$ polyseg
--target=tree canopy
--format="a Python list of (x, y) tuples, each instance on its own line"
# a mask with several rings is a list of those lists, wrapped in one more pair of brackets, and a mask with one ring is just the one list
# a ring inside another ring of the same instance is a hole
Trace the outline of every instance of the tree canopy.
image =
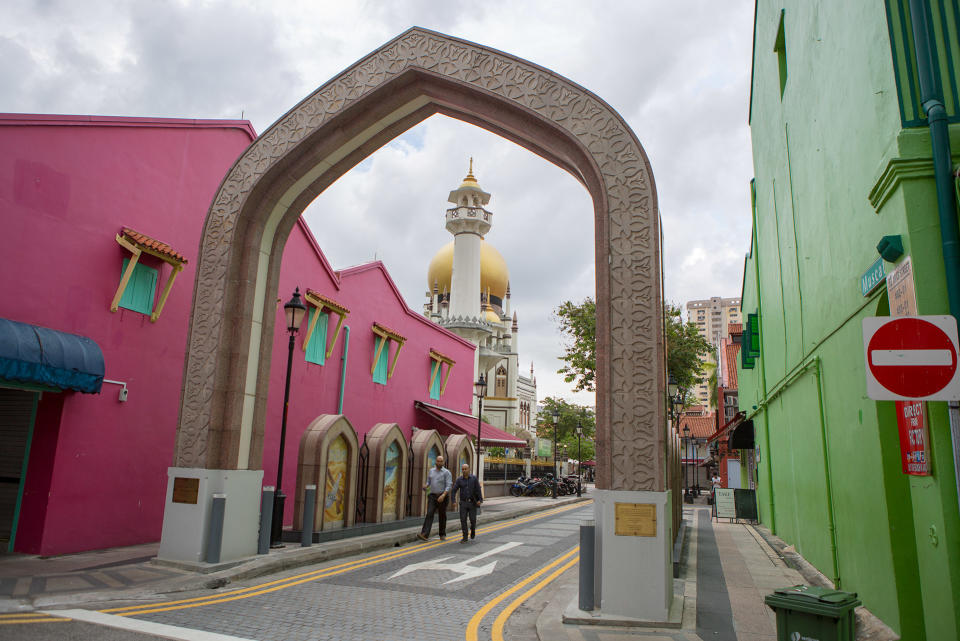
[[(593, 298), (588, 297), (580, 303), (565, 301), (554, 312), (561, 331), (569, 340), (561, 359), (567, 363), (557, 372), (564, 375), (565, 382), (575, 383), (573, 391), (595, 391), (596, 351), (596, 305)], [(699, 333), (695, 324), (691, 322), (683, 323), (680, 308), (668, 303), (664, 309), (664, 316), (667, 345), (667, 367), (678, 386), (685, 402), (687, 394), (699, 381), (703, 373), (703, 360), (712, 353), (712, 347)]]
[(541, 438), (553, 439), (554, 430), (552, 413), (556, 409), (559, 415), (557, 426), (557, 444), (561, 447), (565, 445), (567, 454), (573, 458), (577, 457), (577, 441), (576, 428), (579, 422), (583, 429), (583, 435), (580, 440), (581, 460), (592, 460), (595, 456), (594, 440), (595, 426), (595, 414), (593, 408), (570, 403), (562, 399), (548, 397), (542, 400), (543, 409), (537, 414), (537, 435)]
[(565, 354), (560, 358), (567, 363), (557, 372), (564, 375), (564, 380), (568, 383), (575, 383), (574, 391), (595, 391), (596, 347), (596, 306), (594, 300), (589, 297), (577, 305), (570, 301), (563, 302), (554, 312), (560, 329), (571, 341), (565, 346)]

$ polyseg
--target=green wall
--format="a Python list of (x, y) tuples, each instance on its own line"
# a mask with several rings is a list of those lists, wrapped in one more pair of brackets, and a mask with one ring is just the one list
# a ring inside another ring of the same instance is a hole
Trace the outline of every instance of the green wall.
[[(755, 166), (753, 239), (746, 261), (742, 297), (744, 315), (760, 310), (762, 349), (754, 368), (738, 372), (740, 408), (754, 419), (759, 452), (758, 503), (763, 521), (841, 588), (859, 593), (867, 607), (906, 639), (959, 639), (960, 529), (946, 403), (928, 403), (934, 477), (910, 477), (902, 474), (893, 402), (876, 402), (866, 397), (861, 318), (889, 313), (883, 286), (864, 298), (858, 278), (877, 258), (876, 244), (883, 235), (901, 234), (913, 265), (920, 314), (948, 313), (929, 140), (926, 129), (903, 130), (884, 4), (797, 1), (785, 3), (758, 2), (754, 38), (754, 64), (750, 111)], [(774, 45), (782, 18), (788, 72), (781, 97), (781, 71)]]

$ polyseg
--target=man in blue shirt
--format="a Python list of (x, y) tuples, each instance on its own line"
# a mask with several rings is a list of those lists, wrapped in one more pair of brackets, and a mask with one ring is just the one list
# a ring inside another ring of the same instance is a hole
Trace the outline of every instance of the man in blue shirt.
[(482, 489), (476, 476), (471, 474), (469, 464), (465, 463), (461, 467), (461, 475), (453, 485), (453, 508), (457, 506), (458, 499), (460, 504), (459, 512), (460, 516), (462, 537), (461, 543), (467, 543), (467, 518), (469, 517), (470, 524), (469, 539), (475, 538), (477, 511), (478, 506), (483, 503)]
[(422, 488), (428, 492), (428, 500), (427, 511), (422, 529), (417, 538), (424, 541), (428, 540), (435, 512), (438, 512), (438, 527), (440, 540), (445, 540), (447, 514), (446, 516), (447, 502), (452, 484), (452, 474), (443, 466), (444, 460), (443, 456), (437, 456), (436, 461), (436, 466), (428, 472), (427, 484)]

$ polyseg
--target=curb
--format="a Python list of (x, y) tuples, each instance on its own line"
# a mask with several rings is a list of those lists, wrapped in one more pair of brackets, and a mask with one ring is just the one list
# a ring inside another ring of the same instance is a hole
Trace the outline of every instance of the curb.
[[(384, 548), (397, 547), (415, 541), (420, 528), (416, 527), (315, 544), (306, 548), (297, 547), (278, 554), (259, 555), (219, 564), (224, 567), (211, 566), (191, 568), (185, 576), (162, 580), (147, 586), (132, 588), (29, 596), (16, 599), (0, 600), (0, 612), (12, 612), (43, 608), (71, 607), (86, 603), (102, 603), (120, 601), (148, 601), (161, 594), (220, 588), (236, 582)], [(484, 512), (478, 519), (478, 526), (517, 518), (561, 507), (591, 501), (592, 497), (565, 498), (555, 503)], [(460, 532), (459, 518), (448, 520), (448, 534)], [(150, 564), (185, 569), (182, 565), (159, 563), (154, 559)]]

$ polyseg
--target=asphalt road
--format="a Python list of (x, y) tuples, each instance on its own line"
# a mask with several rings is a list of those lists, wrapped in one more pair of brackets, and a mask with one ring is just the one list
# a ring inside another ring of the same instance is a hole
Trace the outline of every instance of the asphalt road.
[[(69, 611), (53, 613), (75, 617), (75, 621), (18, 623), (0, 619), (0, 640), (91, 639), (225, 641), (229, 639), (309, 641), (501, 640), (505, 638), (536, 638), (530, 623), (549, 597), (548, 583), (576, 565), (580, 519), (592, 517), (592, 506), (586, 502), (478, 528), (477, 538), (463, 545), (457, 532), (443, 543), (434, 536), (431, 541), (347, 558), (231, 586), (226, 590), (182, 594), (150, 604), (94, 611)], [(137, 626), (136, 632), (106, 626)]]

